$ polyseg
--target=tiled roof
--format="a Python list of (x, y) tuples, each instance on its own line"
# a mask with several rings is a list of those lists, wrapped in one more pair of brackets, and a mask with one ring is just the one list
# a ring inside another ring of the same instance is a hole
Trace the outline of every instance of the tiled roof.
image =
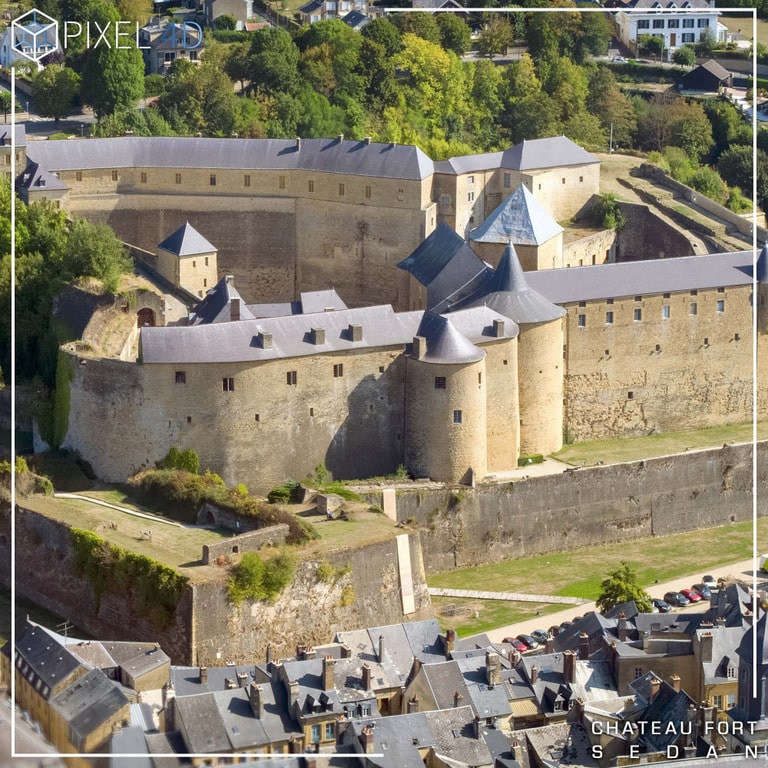
[(180, 227), (159, 244), (158, 247), (180, 257), (216, 252), (217, 248), (214, 246), (205, 238), (187, 221)]
[(599, 163), (599, 159), (566, 137), (556, 137), (531, 140), (524, 140), (503, 153), (501, 167), (514, 170), (530, 170)]
[(469, 232), (469, 239), (476, 242), (499, 243), (511, 242), (516, 245), (540, 245), (564, 231), (527, 188), (521, 184), (514, 193), (499, 205), (486, 219), (482, 225)]
[(384, 178), (422, 180), (433, 174), (433, 163), (422, 151), (413, 146), (333, 139), (303, 139), (299, 140), (267, 139), (136, 137), (36, 142), (27, 149), (35, 161), (52, 171), (136, 167), (277, 170), (299, 169)]

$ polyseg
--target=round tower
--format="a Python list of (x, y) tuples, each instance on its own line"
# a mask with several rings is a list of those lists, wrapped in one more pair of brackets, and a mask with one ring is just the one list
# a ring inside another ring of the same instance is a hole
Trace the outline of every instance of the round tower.
[(757, 329), (760, 334), (764, 334), (768, 333), (768, 243), (766, 243), (761, 250), (756, 263), (757, 295)]
[(415, 477), (429, 477), (435, 481), (468, 483), (487, 474), (485, 374), (485, 351), (476, 346), (464, 336), (445, 318), (426, 311), (413, 344), (412, 353), (406, 358), (406, 411), (405, 448), (406, 464)]

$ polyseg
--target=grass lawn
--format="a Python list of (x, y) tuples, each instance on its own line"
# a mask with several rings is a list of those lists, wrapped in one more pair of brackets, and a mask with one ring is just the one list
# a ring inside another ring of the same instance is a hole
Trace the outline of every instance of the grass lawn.
[[(719, 17), (718, 21), (728, 27), (730, 32), (739, 32), (746, 40), (752, 40), (753, 34), (752, 18), (751, 14), (733, 14), (723, 15)], [(757, 18), (757, 34), (758, 42), (764, 45), (768, 46), (768, 21)]]
[[(752, 525), (748, 522), (706, 530), (649, 539), (639, 539), (563, 552), (505, 561), (428, 576), (429, 587), (506, 591), (579, 597), (593, 602), (598, 595), (601, 581), (609, 570), (625, 559), (635, 568), (641, 584), (645, 586), (670, 580), (682, 575), (713, 573), (715, 577), (729, 575), (717, 572), (721, 565), (751, 557)], [(496, 603), (492, 601), (471, 601), (469, 608), (458, 598), (440, 598), (436, 605), (452, 603), (460, 609), (455, 618), (439, 615), (442, 626), (454, 626), (461, 635), (472, 634), (536, 616), (537, 609), (547, 613), (559, 610), (564, 606), (540, 605), (532, 603)], [(768, 517), (758, 520), (758, 540), (765, 542), (768, 538)]]
[[(606, 440), (565, 445), (562, 450), (552, 455), (558, 460), (575, 465), (594, 465), (600, 462), (607, 464), (634, 461), (682, 452), (689, 450), (718, 447), (731, 442), (743, 443), (752, 441), (752, 424), (740, 424), (686, 431), (657, 434), (641, 437)], [(768, 423), (759, 423), (758, 428), (758, 440), (768, 439)]]

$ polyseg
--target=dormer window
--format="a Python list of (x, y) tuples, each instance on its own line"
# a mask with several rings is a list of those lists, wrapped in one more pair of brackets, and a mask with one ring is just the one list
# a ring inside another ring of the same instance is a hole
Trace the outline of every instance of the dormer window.
[(726, 677), (730, 679), (735, 679), (736, 677), (736, 669), (734, 666), (730, 665), (727, 668), (726, 673)]

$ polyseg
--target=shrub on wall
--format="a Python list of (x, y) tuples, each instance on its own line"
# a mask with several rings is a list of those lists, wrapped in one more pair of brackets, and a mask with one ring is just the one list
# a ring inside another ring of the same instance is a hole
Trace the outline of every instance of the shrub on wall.
[(239, 605), (245, 600), (257, 601), (262, 600), (273, 601), (292, 580), (295, 567), (293, 559), (285, 553), (265, 562), (257, 553), (245, 553), (238, 564), (232, 569), (228, 587), (229, 599), (235, 606)]

